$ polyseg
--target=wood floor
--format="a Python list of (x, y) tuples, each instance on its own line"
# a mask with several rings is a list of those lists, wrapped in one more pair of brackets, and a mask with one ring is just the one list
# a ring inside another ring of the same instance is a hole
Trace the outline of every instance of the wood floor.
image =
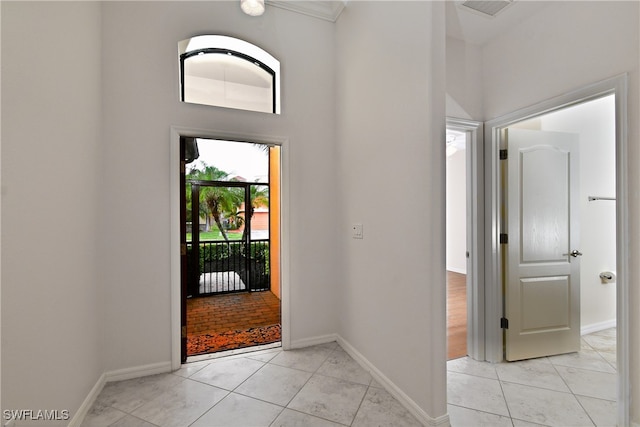
[(467, 355), (467, 314), (466, 291), (466, 275), (447, 271), (447, 349), (448, 360), (462, 357)]

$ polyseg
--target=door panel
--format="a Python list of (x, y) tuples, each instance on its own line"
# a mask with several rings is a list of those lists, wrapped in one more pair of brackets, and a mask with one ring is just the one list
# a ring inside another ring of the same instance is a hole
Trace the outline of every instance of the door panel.
[(527, 302), (521, 305), (522, 315), (522, 323), (521, 332), (528, 333), (553, 329), (560, 329), (569, 327), (570, 311), (571, 311), (570, 300), (569, 276), (557, 276), (555, 277), (546, 277), (524, 278), (520, 280), (521, 293), (523, 302)]
[[(522, 243), (522, 264), (536, 264), (542, 262), (566, 262), (566, 257), (562, 257), (563, 249), (568, 247), (569, 193), (568, 170), (569, 166), (568, 159), (569, 153), (546, 147), (537, 147), (523, 148), (519, 151), (521, 174), (521, 224), (520, 235)], [(555, 173), (546, 173), (547, 169)]]
[(506, 193), (508, 243), (506, 253), (505, 315), (509, 322), (505, 337), (505, 357), (510, 361), (578, 351), (580, 347), (579, 257), (570, 256), (570, 251), (579, 249), (578, 184), (578, 135), (572, 134), (514, 129), (506, 129), (508, 151)]

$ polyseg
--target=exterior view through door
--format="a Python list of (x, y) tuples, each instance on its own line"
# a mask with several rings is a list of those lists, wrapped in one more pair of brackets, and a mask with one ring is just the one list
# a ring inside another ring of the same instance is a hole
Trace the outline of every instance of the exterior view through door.
[(182, 172), (182, 269), (182, 299), (183, 361), (192, 356), (269, 344), (279, 343), (281, 335), (280, 311), (279, 248), (279, 148), (266, 145), (183, 137), (180, 144), (185, 166)]
[(506, 158), (505, 205), (507, 209), (505, 234), (501, 234), (501, 243), (506, 244), (505, 285), (505, 358), (511, 361), (578, 351), (580, 347), (580, 277), (579, 194), (579, 171), (578, 134), (540, 131), (510, 128), (505, 130), (508, 150), (500, 158)]

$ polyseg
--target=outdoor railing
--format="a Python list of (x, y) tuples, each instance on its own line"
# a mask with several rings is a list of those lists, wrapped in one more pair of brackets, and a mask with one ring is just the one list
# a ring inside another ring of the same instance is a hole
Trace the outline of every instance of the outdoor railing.
[(200, 241), (197, 262), (192, 242), (187, 242), (187, 294), (192, 297), (215, 294), (246, 291), (262, 291), (270, 289), (269, 261), (269, 239), (253, 240), (248, 245), (242, 241)]

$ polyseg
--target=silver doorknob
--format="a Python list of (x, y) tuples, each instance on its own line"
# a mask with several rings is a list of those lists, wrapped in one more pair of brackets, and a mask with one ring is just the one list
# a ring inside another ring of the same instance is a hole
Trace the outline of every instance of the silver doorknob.
[(583, 256), (582, 255), (584, 254), (577, 250), (574, 250), (569, 253), (564, 255), (569, 255), (573, 257)]

